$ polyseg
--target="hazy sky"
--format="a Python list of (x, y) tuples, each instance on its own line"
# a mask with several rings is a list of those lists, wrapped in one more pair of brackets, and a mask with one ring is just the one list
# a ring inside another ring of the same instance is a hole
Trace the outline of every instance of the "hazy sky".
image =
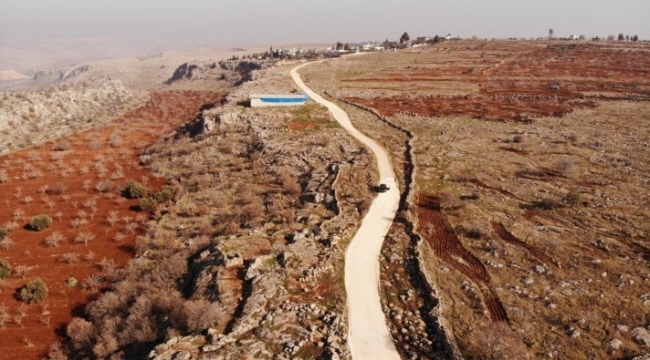
[(564, 36), (584, 34), (590, 37), (624, 33), (650, 40), (650, 0), (381, 0), (329, 0), (321, 1), (299, 0), (41, 0), (0, 0), (0, 39), (58, 37), (88, 37), (105, 36), (202, 38), (211, 43), (227, 45), (258, 45), (297, 42), (323, 42), (398, 39), (403, 31), (408, 31), (412, 38), (419, 35), (450, 34), (466, 37), (474, 35), (481, 37), (522, 37), (547, 36), (549, 28), (554, 28), (556, 36)]

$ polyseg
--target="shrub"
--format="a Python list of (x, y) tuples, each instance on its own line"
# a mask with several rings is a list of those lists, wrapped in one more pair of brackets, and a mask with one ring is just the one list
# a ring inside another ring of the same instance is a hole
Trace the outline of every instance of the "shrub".
[(4, 259), (0, 259), (0, 279), (4, 279), (6, 277), (10, 275), (12, 268), (9, 262)]
[(522, 135), (521, 135), (518, 134), (513, 136), (513, 142), (516, 143), (522, 143), (523, 141), (524, 140)]
[(158, 203), (157, 202), (154, 198), (148, 198), (141, 200), (141, 201), (139, 205), (139, 209), (143, 211), (148, 211), (154, 209)]
[(573, 162), (569, 159), (567, 158), (563, 158), (558, 161), (555, 165), (555, 170), (564, 175), (570, 174), (571, 173), (575, 171), (575, 166)]
[(64, 285), (67, 287), (76, 287), (78, 284), (78, 280), (72, 277), (65, 280)]
[(47, 296), (49, 291), (45, 283), (40, 278), (36, 278), (25, 285), (21, 288), (20, 293), (20, 298), (24, 301), (30, 303), (43, 301)]
[(154, 195), (153, 194), (153, 199), (158, 203), (164, 203), (164, 202), (172, 200), (176, 192), (176, 190), (173, 186), (167, 185), (166, 185), (161, 188), (161, 190)]
[(581, 194), (574, 190), (571, 190), (563, 197), (562, 202), (568, 205), (575, 205), (583, 201), (582, 200)]
[(58, 143), (57, 143), (53, 146), (53, 150), (56, 151), (65, 151), (70, 149), (71, 145), (69, 141), (68, 141), (65, 140)]
[(0, 240), (2, 240), (6, 238), (8, 236), (9, 232), (8, 230), (2, 227), (0, 227)]
[(30, 221), (30, 226), (32, 230), (39, 231), (41, 231), (47, 228), (51, 225), (53, 221), (52, 218), (46, 215), (39, 215), (35, 217)]
[(128, 187), (126, 195), (131, 198), (143, 198), (147, 196), (147, 190), (145, 186), (140, 183), (136, 182), (134, 182)]
[(50, 187), (47, 191), (49, 194), (56, 195), (60, 195), (64, 193), (67, 189), (67, 186), (61, 183), (55, 183), (54, 185)]
[(65, 236), (58, 232), (54, 232), (49, 236), (44, 241), (47, 246), (52, 247), (58, 247), (59, 242), (65, 239)]

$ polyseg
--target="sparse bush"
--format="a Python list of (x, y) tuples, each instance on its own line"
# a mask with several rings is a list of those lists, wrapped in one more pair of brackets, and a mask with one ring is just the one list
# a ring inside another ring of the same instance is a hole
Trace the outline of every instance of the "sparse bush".
[(64, 283), (64, 286), (69, 287), (74, 287), (78, 285), (78, 280), (72, 277), (67, 279), (66, 279)]
[(12, 244), (13, 246), (13, 240), (7, 237), (7, 238), (0, 240), (0, 249), (7, 249), (11, 247)]
[(65, 238), (62, 234), (58, 232), (54, 232), (47, 237), (45, 239), (45, 244), (50, 247), (58, 247), (59, 242), (65, 239)]
[(575, 171), (575, 166), (573, 162), (569, 159), (563, 158), (565, 159), (560, 159), (555, 165), (555, 170), (564, 175), (569, 174)]
[(65, 140), (64, 140), (55, 144), (52, 149), (55, 151), (65, 151), (70, 149), (71, 145), (69, 141)]
[(513, 142), (516, 143), (522, 143), (524, 139), (522, 135), (518, 134), (513, 136)]
[(570, 191), (563, 197), (562, 202), (568, 205), (575, 205), (581, 202), (582, 199), (580, 195), (577, 191), (573, 190), (571, 191)]
[(49, 291), (45, 283), (40, 278), (36, 278), (28, 283), (20, 289), (20, 298), (24, 301), (30, 303), (43, 301), (47, 296)]
[(118, 221), (119, 220), (119, 216), (118, 212), (113, 210), (108, 213), (106, 221), (111, 227), (115, 225)]
[(3, 279), (10, 275), (11, 273), (12, 268), (9, 262), (4, 259), (0, 259), (0, 279)]
[(32, 270), (32, 267), (24, 266), (25, 265), (20, 265), (15, 267), (13, 272), (15, 277), (19, 277), (23, 279), (25, 278), (28, 272)]
[(560, 207), (560, 205), (558, 201), (554, 199), (550, 198), (544, 198), (540, 200), (533, 203), (533, 207), (542, 210), (551, 210)]
[(109, 136), (109, 144), (113, 147), (118, 147), (123, 145), (123, 141), (119, 134), (116, 131)]
[(95, 189), (97, 192), (104, 193), (112, 191), (114, 189), (114, 185), (111, 181), (105, 180), (107, 181), (101, 181), (96, 184)]
[(49, 194), (55, 195), (59, 195), (63, 194), (66, 191), (68, 187), (65, 185), (61, 183), (56, 183), (50, 187), (48, 191)]
[(4, 240), (9, 234), (9, 231), (6, 229), (2, 227), (0, 227), (0, 240)]
[(81, 232), (75, 237), (74, 241), (77, 243), (82, 243), (85, 245), (87, 245), (89, 241), (95, 238), (95, 235), (89, 232)]
[(68, 264), (72, 264), (73, 262), (77, 262), (78, 260), (79, 255), (76, 253), (66, 253), (61, 256), (60, 261), (64, 262)]
[(130, 184), (126, 190), (126, 195), (131, 198), (135, 199), (136, 198), (143, 198), (147, 196), (147, 190), (145, 186), (140, 183), (136, 182), (134, 182)]
[(47, 228), (51, 225), (53, 221), (52, 218), (46, 215), (39, 215), (35, 217), (30, 221), (30, 228), (35, 231), (41, 231)]

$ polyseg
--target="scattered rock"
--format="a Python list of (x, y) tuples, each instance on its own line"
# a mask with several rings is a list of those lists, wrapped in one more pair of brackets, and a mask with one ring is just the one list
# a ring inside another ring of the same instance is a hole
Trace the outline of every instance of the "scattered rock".
[(632, 337), (633, 340), (638, 344), (642, 346), (646, 346), (646, 347), (650, 346), (650, 332), (646, 329), (642, 327), (637, 327), (631, 331)]
[(619, 350), (622, 345), (622, 341), (616, 338), (614, 338), (608, 342), (608, 346), (612, 349), (615, 350)]

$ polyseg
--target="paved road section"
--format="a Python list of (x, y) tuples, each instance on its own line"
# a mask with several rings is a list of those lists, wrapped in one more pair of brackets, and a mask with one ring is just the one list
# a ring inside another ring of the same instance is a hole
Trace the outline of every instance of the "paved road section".
[(297, 70), (312, 63), (306, 63), (291, 69), (291, 75), (296, 84), (315, 101), (327, 107), (339, 124), (352, 135), (368, 147), (375, 155), (380, 176), (380, 182), (386, 184), (390, 189), (383, 193), (379, 193), (373, 201), (356, 234), (347, 249), (345, 265), (345, 285), (347, 294), (349, 323), (348, 342), (353, 359), (360, 360), (400, 359), (390, 335), (381, 306), (379, 291), (379, 257), (383, 241), (392, 223), (398, 208), (400, 196), (394, 173), (387, 152), (376, 142), (353, 127), (346, 112), (333, 103), (324, 99), (304, 84)]

